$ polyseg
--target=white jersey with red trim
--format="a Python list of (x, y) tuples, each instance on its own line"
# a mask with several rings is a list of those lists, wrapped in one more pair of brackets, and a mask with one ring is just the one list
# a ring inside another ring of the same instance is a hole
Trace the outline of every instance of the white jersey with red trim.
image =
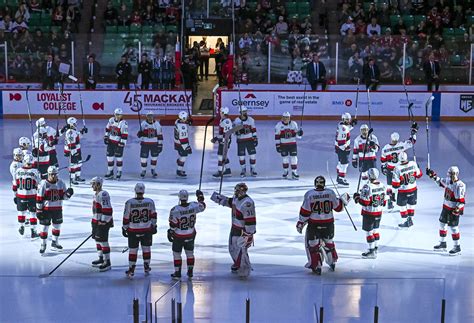
[(286, 124), (281, 121), (280, 120), (275, 127), (275, 141), (277, 146), (293, 145), (296, 144), (296, 140), (297, 134), (299, 128), (296, 122), (295, 121), (291, 121), (287, 124)]
[(405, 164), (396, 165), (393, 171), (392, 184), (393, 188), (398, 188), (398, 193), (407, 193), (412, 192), (417, 190), (416, 180), (422, 176), (422, 172), (414, 161), (410, 161)]
[(397, 142), (394, 146), (390, 143), (384, 146), (381, 151), (381, 163), (386, 165), (389, 170), (394, 170), (395, 166), (399, 164), (399, 160), (398, 157), (400, 153), (405, 151), (414, 146), (411, 140), (405, 140), (407, 141)]
[(180, 147), (185, 150), (189, 145), (189, 137), (188, 124), (187, 122), (183, 122), (179, 119), (175, 120), (174, 137), (175, 148), (177, 149)]
[(149, 198), (144, 198), (140, 199), (136, 198), (132, 198), (126, 201), (124, 210), (123, 219), (123, 224), (122, 228), (128, 232), (139, 233), (148, 233), (152, 232), (154, 226), (156, 226), (157, 220), (157, 215), (154, 201)]
[(219, 123), (219, 131), (217, 136), (218, 140), (222, 142), (224, 140), (224, 136), (229, 130), (233, 128), (233, 125), (231, 119), (227, 117), (228, 118), (222, 118)]
[(207, 205), (203, 202), (189, 202), (187, 206), (180, 205), (176, 205), (170, 210), (169, 221), (170, 228), (174, 231), (175, 237), (180, 238), (191, 238), (194, 236), (195, 232), (196, 214), (204, 211)]
[(50, 149), (51, 151), (51, 146), (49, 146), (48, 140), (43, 138), (38, 138), (38, 134), (36, 131), (33, 136), (32, 144), (33, 146), (34, 166), (35, 167), (37, 167), (38, 162), (38, 160), (40, 165), (49, 165), (50, 160), (49, 153)]
[(343, 208), (343, 202), (337, 197), (335, 192), (331, 189), (326, 188), (324, 189), (314, 189), (310, 190), (305, 193), (303, 203), (300, 209), (299, 221), (305, 223), (309, 221), (311, 223), (329, 223), (334, 222), (333, 210), (339, 213)]
[[(375, 135), (371, 134), (369, 139), (367, 143), (368, 146), (365, 152), (365, 158), (364, 155), (364, 149), (366, 142), (367, 139), (362, 137), (361, 135), (357, 136), (354, 141), (353, 154), (353, 159), (359, 158), (357, 159), (361, 161), (364, 160), (376, 160), (376, 155), (379, 149), (379, 143), (377, 138)], [(375, 145), (370, 145), (371, 142), (375, 143), (373, 144)]]
[(70, 198), (65, 194), (66, 190), (66, 186), (64, 182), (59, 178), (56, 183), (52, 183), (45, 179), (40, 182), (37, 193), (36, 198), (36, 206), (38, 210), (62, 210), (62, 201)]
[(338, 149), (345, 151), (350, 151), (351, 140), (350, 139), (350, 132), (352, 131), (353, 127), (352, 125), (348, 125), (341, 121), (338, 125), (336, 133), (335, 142), (335, 147)]
[(450, 178), (437, 178), (436, 181), (441, 187), (445, 188), (444, 199), (443, 204), (443, 208), (449, 210), (453, 210), (457, 208), (459, 209), (461, 214), (463, 213), (465, 204), (466, 185), (461, 180), (455, 181), (457, 182), (452, 182)]
[(55, 129), (50, 126), (45, 126), (47, 139), (48, 143), (47, 148), (48, 152), (56, 151), (56, 149), (55, 145), (58, 143), (57, 132)]
[(64, 152), (67, 156), (72, 155), (74, 155), (80, 152), (81, 148), (80, 140), (81, 138), (81, 133), (75, 129), (68, 129), (65, 133), (65, 137)]
[(92, 213), (93, 211), (92, 223), (97, 224), (99, 223), (106, 224), (106, 223), (113, 224), (113, 210), (111, 204), (110, 197), (107, 191), (103, 190), (94, 194), (93, 200)]
[(122, 143), (124, 146), (127, 142), (128, 136), (128, 125), (126, 121), (124, 120), (116, 121), (115, 117), (111, 117), (108, 122), (106, 128), (105, 132), (105, 136), (108, 137), (109, 142), (114, 143)]
[(236, 132), (237, 140), (237, 142), (250, 141), (254, 140), (257, 138), (257, 134), (255, 124), (255, 122), (253, 118), (249, 116), (247, 116), (247, 120), (243, 120), (239, 117), (237, 117), (234, 121), (234, 126), (242, 125), (243, 127), (242, 129)]
[(162, 129), (160, 122), (155, 120), (151, 124), (146, 121), (146, 120), (141, 123), (141, 125), (142, 137), (140, 138), (141, 142), (141, 144), (147, 145), (151, 145), (156, 144), (162, 145), (163, 140), (163, 136)]
[(38, 170), (30, 167), (22, 166), (16, 170), (12, 189), (16, 193), (16, 197), (25, 199), (32, 198), (36, 197), (38, 185), (41, 180), (41, 176)]
[(378, 181), (370, 182), (366, 184), (362, 187), (360, 195), (359, 204), (362, 205), (361, 215), (381, 216), (382, 214), (383, 208), (386, 204), (386, 189), (385, 185)]
[(243, 230), (246, 234), (254, 234), (256, 231), (256, 218), (255, 205), (253, 200), (246, 194), (243, 198), (239, 199), (235, 196), (230, 198), (224, 197), (219, 204), (225, 206), (232, 208), (232, 228)]
[(9, 168), (11, 176), (12, 176), (12, 185), (14, 186), (16, 182), (15, 175), (16, 175), (16, 171), (22, 167), (22, 163), (21, 161), (17, 161), (13, 160), (10, 165), (10, 168)]

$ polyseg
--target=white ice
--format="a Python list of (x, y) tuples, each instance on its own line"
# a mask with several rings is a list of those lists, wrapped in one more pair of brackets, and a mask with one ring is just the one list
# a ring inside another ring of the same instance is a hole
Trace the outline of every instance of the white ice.
[[(399, 216), (397, 212), (385, 212), (382, 219), (380, 249), (377, 260), (361, 259), (360, 255), (367, 247), (361, 225), (360, 209), (352, 201), (347, 208), (359, 229), (355, 232), (345, 212), (336, 214), (335, 243), (340, 256), (335, 273), (324, 267), (322, 276), (315, 276), (303, 267), (306, 262), (303, 240), (295, 228), (302, 197), (319, 173), (327, 177), (325, 161), (329, 161), (331, 175), (335, 178), (336, 157), (334, 151), (335, 121), (308, 121), (303, 124), (305, 135), (298, 145), (300, 181), (281, 179), (281, 160), (274, 148), (274, 121), (257, 121), (259, 144), (257, 148), (257, 178), (245, 178), (257, 208), (257, 234), (250, 255), (254, 270), (248, 280), (242, 281), (230, 272), (231, 259), (227, 251), (227, 242), (230, 225), (230, 210), (216, 205), (208, 199), (220, 183), (211, 176), (217, 169), (216, 147), (207, 141), (202, 187), (207, 199), (207, 210), (198, 216), (197, 226), (195, 278), (190, 283), (186, 278), (156, 304), (159, 322), (169, 322), (171, 297), (183, 302), (184, 322), (243, 322), (245, 315), (245, 298), (250, 298), (251, 322), (316, 322), (315, 309), (324, 306), (326, 322), (371, 322), (375, 304), (379, 306), (380, 322), (440, 322), (441, 300), (446, 298), (446, 322), (474, 322), (474, 282), (473, 223), (470, 189), (474, 184), (472, 172), (474, 145), (470, 123), (431, 123), (431, 165), (442, 176), (451, 164), (458, 165), (468, 190), (465, 214), (460, 220), (462, 255), (455, 257), (433, 252), (432, 248), (438, 241), (438, 219), (442, 203), (443, 190), (425, 177), (419, 180), (419, 193), (413, 227), (408, 230), (398, 230)], [(90, 233), (91, 204), (92, 192), (87, 183), (76, 186), (74, 198), (64, 203), (64, 219), (60, 240), (65, 249), (59, 253), (48, 250), (44, 257), (39, 254), (40, 241), (19, 236), (16, 209), (13, 203), (8, 167), (18, 136), (29, 135), (28, 121), (0, 120), (2, 158), (0, 175), (2, 206), (0, 213), (1, 242), (0, 247), (0, 322), (131, 322), (133, 297), (139, 297), (141, 319), (145, 318), (145, 301), (155, 302), (173, 283), (169, 276), (173, 269), (171, 247), (166, 237), (168, 211), (177, 201), (177, 191), (184, 189), (194, 192), (198, 187), (204, 132), (204, 127), (193, 127), (191, 141), (194, 152), (185, 165), (189, 179), (175, 179), (176, 155), (172, 142), (172, 127), (164, 127), (164, 151), (158, 159), (158, 178), (154, 180), (147, 174), (145, 181), (147, 195), (155, 200), (158, 208), (158, 230), (152, 250), (152, 274), (144, 278), (140, 257), (134, 281), (126, 280), (124, 272), (128, 267), (128, 255), (121, 250), (128, 244), (121, 234), (121, 218), (125, 200), (133, 196), (133, 187), (139, 179), (139, 145), (135, 135), (138, 127), (137, 120), (130, 120), (130, 138), (125, 150), (124, 176), (121, 181), (106, 181), (104, 187), (110, 193), (114, 209), (114, 226), (110, 235), (112, 271), (101, 273), (91, 267), (90, 262), (96, 258), (95, 244), (90, 240), (49, 278), (37, 278), (52, 269)], [(105, 121), (94, 120), (87, 123), (89, 132), (83, 140), (83, 155), (92, 154), (92, 160), (84, 166), (84, 178), (106, 173), (105, 149), (102, 139)], [(372, 125), (382, 145), (387, 143), (392, 131), (399, 131), (402, 138), (408, 137), (409, 123), (372, 121)], [(223, 194), (231, 194), (234, 183), (241, 182), (234, 143), (229, 154), (234, 177), (224, 179)], [(417, 159), (423, 170), (426, 166), (426, 136), (422, 122), (416, 146)], [(350, 166), (348, 174), (351, 187), (339, 191), (353, 193), (357, 184), (357, 171)], [(61, 142), (58, 147), (61, 165), (66, 165)], [(448, 249), (454, 245), (448, 232)], [(62, 173), (63, 180), (67, 181), (67, 173)], [(206, 138), (212, 138), (210, 128)]]

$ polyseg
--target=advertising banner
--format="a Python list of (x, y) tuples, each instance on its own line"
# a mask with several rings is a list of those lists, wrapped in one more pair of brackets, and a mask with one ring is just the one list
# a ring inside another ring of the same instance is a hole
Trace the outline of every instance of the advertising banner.
[(441, 118), (444, 117), (449, 117), (470, 118), (470, 119), (474, 118), (474, 92), (468, 93), (443, 93), (441, 97), (441, 103), (440, 114)]

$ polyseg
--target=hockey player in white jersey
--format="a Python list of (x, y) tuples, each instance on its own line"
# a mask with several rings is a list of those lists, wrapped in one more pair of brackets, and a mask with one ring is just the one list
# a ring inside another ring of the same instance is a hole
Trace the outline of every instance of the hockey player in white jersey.
[(145, 274), (148, 275), (151, 270), (150, 264), (151, 258), (151, 250), (153, 235), (157, 233), (157, 215), (154, 200), (144, 197), (145, 187), (144, 183), (137, 183), (134, 189), (135, 193), (135, 197), (126, 201), (123, 215), (122, 228), (122, 235), (128, 238), (129, 258), (129, 269), (125, 272), (126, 276), (130, 279), (134, 276), (137, 259), (138, 249), (141, 244), (144, 269)]
[(77, 119), (74, 117), (69, 117), (67, 120), (67, 124), (68, 128), (65, 133), (64, 156), (69, 159), (69, 171), (71, 179), (72, 184), (76, 185), (80, 182), (85, 182), (85, 179), (81, 178), (82, 159), (81, 146), (81, 138), (83, 134), (87, 132), (87, 128), (84, 127), (82, 130), (78, 131), (77, 128)]
[(39, 185), (36, 196), (36, 206), (38, 219), (43, 227), (39, 235), (42, 241), (40, 251), (41, 254), (45, 253), (49, 227), (53, 223), (52, 236), (52, 242), (51, 246), (53, 249), (60, 250), (64, 248), (59, 243), (60, 229), (63, 222), (62, 201), (70, 198), (74, 192), (72, 188), (66, 188), (66, 186), (62, 180), (58, 178), (58, 168), (55, 166), (49, 166), (47, 172), (47, 179), (42, 180)]
[(199, 190), (196, 191), (197, 202), (188, 202), (188, 192), (185, 190), (181, 190), (178, 195), (179, 200), (179, 204), (175, 206), (170, 210), (169, 219), (168, 239), (172, 244), (173, 257), (175, 270), (171, 277), (178, 280), (181, 276), (182, 259), (181, 256), (183, 247), (186, 256), (187, 268), (187, 276), (192, 279), (193, 275), (193, 270), (195, 262), (194, 253), (194, 248), (196, 233), (195, 226), (197, 213), (203, 212), (206, 207), (203, 193)]
[(33, 146), (32, 153), (34, 157), (34, 162), (33, 167), (38, 169), (43, 179), (47, 178), (47, 170), (50, 164), (50, 158), (49, 151), (51, 148), (51, 142), (47, 139), (47, 135), (46, 128), (40, 126), (33, 135)]
[(28, 152), (23, 158), (21, 166), (16, 169), (14, 175), (12, 188), (15, 194), (14, 201), (17, 207), (18, 214), (19, 232), (22, 236), (24, 233), (24, 228), (27, 214), (29, 214), (29, 221), (31, 228), (31, 238), (37, 238), (38, 236), (36, 229), (37, 222), (36, 211), (36, 197), (38, 185), (41, 180), (41, 176), (37, 169), (33, 168), (33, 156)]
[(448, 170), (446, 179), (438, 177), (435, 171), (427, 168), (426, 173), (432, 179), (441, 187), (445, 189), (444, 196), (443, 207), (439, 218), (440, 226), (439, 234), (440, 236), (440, 240), (439, 244), (434, 246), (434, 251), (446, 251), (447, 247), (446, 239), (447, 233), (447, 227), (449, 226), (451, 230), (452, 238), (454, 244), (453, 248), (449, 251), (449, 255), (453, 256), (461, 254), (459, 221), (464, 212), (465, 203), (466, 185), (459, 179), (459, 168), (456, 166), (451, 166)]
[(308, 261), (305, 267), (310, 269), (318, 275), (321, 275), (323, 258), (326, 258), (326, 262), (334, 272), (338, 256), (334, 241), (334, 220), (333, 211), (340, 212), (349, 201), (351, 197), (345, 192), (339, 199), (333, 190), (325, 187), (326, 183), (324, 176), (317, 176), (314, 181), (315, 189), (310, 190), (305, 193), (303, 202), (300, 209), (299, 220), (296, 225), (297, 231), (301, 234), (305, 225), (308, 224), (305, 237), (305, 245)]
[(240, 115), (234, 121), (234, 126), (242, 125), (242, 129), (236, 133), (237, 141), (237, 148), (239, 160), (241, 167), (241, 177), (246, 177), (246, 161), (245, 156), (247, 152), (249, 154), (250, 170), (250, 176), (257, 176), (257, 173), (255, 169), (256, 165), (256, 148), (258, 144), (257, 132), (254, 119), (248, 115), (247, 108), (242, 106), (240, 109)]
[(28, 152), (32, 152), (30, 151), (31, 147), (31, 141), (29, 138), (25, 137), (20, 137), (19, 140), (19, 147), (22, 151), (23, 155), (24, 155)]
[(414, 123), (411, 129), (411, 135), (409, 139), (404, 141), (400, 141), (400, 136), (397, 132), (391, 133), (391, 142), (385, 145), (381, 150), (381, 167), (382, 173), (386, 176), (387, 184), (387, 194), (390, 198), (388, 201), (388, 209), (393, 209), (393, 202), (396, 201), (396, 195), (392, 187), (392, 174), (395, 167), (399, 162), (398, 154), (409, 149), (415, 144), (416, 140), (417, 125)]
[(92, 237), (96, 242), (96, 247), (98, 254), (98, 259), (92, 262), (92, 267), (98, 267), (101, 272), (103, 272), (111, 269), (110, 252), (110, 246), (108, 241), (109, 231), (113, 226), (113, 210), (110, 199), (109, 193), (103, 189), (103, 179), (100, 177), (94, 177), (91, 181), (91, 187), (94, 192), (92, 209), (93, 213), (91, 222), (92, 230)]
[(128, 125), (126, 121), (122, 119), (123, 117), (123, 113), (122, 109), (118, 108), (114, 110), (114, 116), (109, 119), (105, 130), (104, 143), (107, 147), (107, 152), (108, 172), (105, 176), (106, 179), (114, 179), (114, 163), (117, 167), (117, 171), (115, 177), (118, 181), (121, 177), (122, 173), (124, 148), (127, 142), (128, 136)]
[(192, 150), (189, 141), (189, 128), (188, 126), (190, 122), (188, 113), (186, 111), (182, 111), (178, 113), (178, 118), (175, 122), (174, 135), (174, 149), (178, 152), (177, 167), (176, 175), (181, 178), (187, 177), (184, 167), (187, 157), (192, 154)]
[(360, 204), (362, 208), (361, 212), (363, 220), (363, 224), (362, 228), (366, 233), (366, 240), (369, 246), (369, 248), (367, 252), (362, 253), (362, 257), (374, 259), (377, 257), (378, 245), (380, 238), (380, 233), (378, 232), (382, 215), (383, 208), (386, 204), (386, 187), (378, 180), (379, 172), (376, 168), (370, 168), (368, 171), (369, 182), (362, 187), (360, 193), (354, 193), (353, 197), (356, 204)]
[(337, 173), (337, 183), (346, 186), (350, 186), (346, 179), (347, 170), (349, 163), (349, 157), (351, 150), (351, 141), (350, 137), (352, 129), (357, 123), (357, 119), (353, 119), (349, 113), (344, 113), (341, 117), (341, 122), (339, 122), (336, 133), (335, 144), (335, 151), (338, 157), (338, 163), (336, 167)]
[[(218, 170), (213, 176), (217, 178), (221, 178), (221, 175), (227, 176), (231, 176), (231, 169), (229, 168), (229, 164), (228, 153), (225, 161), (223, 160), (224, 146), (224, 137), (227, 132), (232, 129), (233, 125), (231, 120), (228, 115), (229, 113), (229, 107), (223, 107), (220, 112), (220, 120), (219, 124), (218, 135), (212, 138), (211, 141), (213, 143), (218, 143), (218, 149), (217, 153), (218, 159)], [(230, 147), (231, 139), (230, 137), (228, 143), (228, 148)]]
[(299, 128), (296, 122), (291, 120), (291, 116), (289, 112), (284, 112), (281, 121), (276, 124), (275, 129), (275, 138), (276, 150), (282, 157), (283, 168), (283, 172), (282, 177), (287, 178), (288, 176), (290, 163), (291, 164), (292, 176), (293, 179), (298, 179), (299, 177), (297, 170), (297, 164), (298, 160), (297, 153), (297, 142), (296, 140), (301, 138), (303, 134), (303, 130)]
[(159, 155), (162, 151), (163, 147), (163, 136), (161, 124), (158, 120), (154, 120), (153, 112), (149, 111), (146, 115), (146, 119), (141, 123), (141, 127), (137, 134), (137, 137), (140, 138), (140, 154), (141, 170), (140, 177), (144, 178), (146, 174), (148, 156), (151, 155), (151, 173), (154, 179), (157, 177), (156, 169), (157, 161)]
[(232, 209), (232, 225), (229, 238), (229, 252), (234, 262), (231, 267), (231, 271), (244, 278), (249, 276), (252, 269), (248, 252), (248, 248), (253, 245), (254, 235), (256, 232), (256, 215), (254, 202), (247, 194), (248, 188), (245, 183), (238, 183), (234, 189), (234, 195), (230, 198), (216, 192), (212, 193), (211, 200), (221, 205)]
[(400, 208), (401, 222), (398, 227), (407, 228), (413, 225), (412, 217), (415, 215), (415, 206), (417, 203), (417, 185), (416, 180), (422, 176), (422, 172), (415, 161), (408, 161), (408, 157), (405, 151), (398, 154), (399, 164), (395, 166), (393, 171), (392, 186), (398, 190), (397, 199), (397, 204)]
[(40, 118), (36, 121), (36, 127), (39, 128), (44, 128), (46, 132), (46, 139), (48, 143), (46, 147), (48, 152), (49, 158), (49, 165), (47, 166), (51, 165), (58, 166), (58, 162), (57, 155), (56, 146), (58, 143), (58, 139), (59, 135), (57, 131), (53, 128), (47, 125), (46, 121), (44, 117)]
[(355, 138), (354, 143), (352, 160), (352, 164), (354, 168), (359, 168), (359, 170), (362, 174), (362, 180), (368, 180), (367, 172), (369, 168), (376, 168), (376, 155), (379, 149), (379, 145), (377, 137), (372, 133), (369, 136), (369, 128), (367, 124), (363, 124), (360, 128), (360, 135)]
[(16, 171), (20, 168), (22, 167), (23, 159), (23, 153), (21, 149), (19, 148), (14, 148), (13, 151), (13, 159), (11, 163), (9, 168), (11, 176), (12, 176), (12, 185), (14, 186), (16, 182), (15, 177)]

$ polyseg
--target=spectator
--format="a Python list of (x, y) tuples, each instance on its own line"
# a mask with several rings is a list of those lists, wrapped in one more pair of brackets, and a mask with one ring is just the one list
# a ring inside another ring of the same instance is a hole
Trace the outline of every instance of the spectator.
[(138, 11), (134, 11), (130, 18), (130, 25), (135, 26), (141, 26), (142, 22), (142, 18), (139, 12)]
[(206, 38), (204, 37), (203, 36), (203, 40), (201, 40), (199, 48), (200, 54), (200, 66), (199, 64), (200, 78), (202, 81), (205, 76), (206, 81), (207, 79), (208, 81), (209, 67), (210, 51), (208, 47), (207, 46)]
[(142, 55), (141, 61), (138, 66), (138, 72), (140, 76), (141, 74), (141, 81), (140, 88), (143, 90), (148, 90), (150, 85), (152, 69), (152, 65), (150, 61), (148, 61), (148, 56), (145, 52)]
[(60, 6), (56, 6), (52, 15), (52, 21), (53, 25), (57, 26), (61, 26), (63, 22), (65, 19), (64, 14), (63, 7), (59, 5)]
[(27, 29), (21, 35), (19, 39), (19, 51), (25, 53), (31, 53), (35, 51), (35, 45), (33, 41), (33, 38)]
[(239, 41), (239, 48), (243, 50), (247, 50), (248, 51), (252, 45), (252, 40), (249, 36), (248, 33), (245, 33), (241, 39)]
[(350, 47), (345, 49), (343, 54), (346, 59), (348, 59), (352, 57), (356, 53), (360, 54), (359, 53), (360, 51), (356, 43), (354, 43), (350, 45)]
[[(405, 56), (405, 70), (406, 72), (410, 70), (413, 66), (413, 59), (412, 57), (408, 52)], [(400, 70), (403, 70), (403, 56), (399, 58), (398, 63), (397, 65)]]
[(352, 30), (350, 29), (349, 29), (346, 36), (344, 37), (342, 42), (344, 47), (348, 47), (352, 44), (356, 42), (356, 38)]
[(367, 30), (367, 26), (363, 19), (359, 19), (356, 21), (355, 30), (355, 34), (357, 35), (362, 34), (366, 34)]
[(69, 51), (67, 46), (66, 43), (62, 43), (60, 46), (59, 50), (59, 54), (58, 56), (62, 63), (71, 64), (69, 55), (70, 51)]
[(28, 22), (28, 21), (30, 18), (30, 14), (28, 9), (25, 3), (22, 3), (18, 8), (15, 14), (15, 19), (19, 18), (17, 17), (22, 17), (23, 21)]
[(381, 26), (390, 26), (391, 23), (390, 16), (392, 14), (388, 5), (386, 2), (383, 2), (382, 5), (382, 9), (378, 12), (377, 21)]
[(428, 32), (427, 26), (425, 21), (420, 21), (420, 22), (417, 27), (416, 31), (416, 35), (421, 39), (426, 39)]
[(45, 90), (54, 90), (54, 83), (59, 73), (53, 61), (53, 56), (52, 54), (48, 54), (46, 58), (46, 61), (43, 63), (42, 68), (41, 75), (43, 76), (42, 89)]
[(100, 71), (100, 65), (95, 59), (95, 55), (91, 53), (88, 57), (88, 62), (84, 65), (83, 70), (83, 75), (84, 73), (83, 79), (85, 83), (85, 88), (91, 90), (95, 90), (99, 79)]
[(443, 32), (443, 26), (441, 20), (436, 20), (436, 21), (432, 27), (430, 29), (430, 34), (433, 35), (437, 34), (441, 35)]
[(142, 15), (142, 20), (144, 25), (154, 25), (155, 21), (155, 13), (153, 9), (153, 6), (149, 4), (149, 5), (146, 6), (146, 10), (145, 11)]
[(15, 57), (15, 59), (11, 62), (10, 67), (10, 72), (12, 76), (14, 76), (16, 80), (21, 80), (25, 78), (25, 76), (29, 76), (30, 72), (28, 67), (25, 61), (21, 55), (17, 54)]
[(184, 60), (182, 64), (181, 69), (183, 76), (184, 85), (186, 89), (191, 89), (193, 98), (196, 96), (197, 88), (197, 72), (194, 65), (190, 60), (190, 56), (184, 56)]
[(363, 9), (362, 9), (360, 4), (358, 3), (356, 3), (355, 8), (352, 13), (352, 16), (355, 21), (362, 20), (362, 21), (365, 20), (365, 13)]
[(402, 18), (400, 18), (397, 23), (394, 27), (394, 35), (399, 35), (401, 34), (401, 30), (405, 30), (407, 29), (405, 24), (404, 23)]
[(172, 58), (170, 54), (166, 54), (161, 62), (160, 71), (160, 79), (161, 89), (164, 90), (168, 90), (172, 88), (172, 83), (173, 85), (175, 71), (174, 66), (175, 66)]
[(400, 0), (399, 2), (400, 14), (404, 15), (408, 15), (411, 14), (412, 6), (412, 0)]
[(367, 34), (369, 37), (382, 35), (381, 34), (381, 26), (377, 23), (377, 19), (372, 17), (371, 22), (367, 27)]
[(383, 61), (382, 66), (380, 73), (380, 78), (384, 80), (389, 81), (393, 79), (394, 75), (394, 70), (392, 66), (390, 65), (388, 61)]
[(34, 12), (42, 12), (42, 7), (39, 1), (40, 0), (30, 0), (30, 3), (29, 8)]
[(378, 67), (375, 63), (375, 59), (373, 58), (369, 58), (368, 62), (364, 67), (363, 73), (364, 79), (366, 85), (366, 89), (370, 89), (372, 91), (376, 91), (378, 86), (379, 86), (380, 80), (380, 72)]
[(465, 20), (465, 14), (461, 5), (457, 5), (455, 8), (453, 16), (452, 23), (454, 28), (458, 28), (464, 24)]
[(345, 23), (341, 26), (340, 31), (340, 32), (342, 36), (346, 36), (348, 31), (348, 30), (352, 30), (352, 32), (355, 32), (355, 26), (353, 22), (351, 17), (348, 17)]
[(26, 30), (28, 30), (28, 27), (26, 23), (24, 22), (22, 17), (20, 16), (18, 16), (15, 21), (11, 24), (10, 28), (10, 32), (15, 33), (22, 33)]
[(9, 15), (5, 15), (3, 20), (3, 24), (5, 32), (10, 33), (11, 31), (11, 27), (13, 23), (11, 20), (11, 17)]
[(126, 55), (122, 55), (121, 60), (117, 65), (115, 70), (117, 79), (117, 89), (120, 89), (119, 90), (124, 88), (128, 90), (130, 89), (131, 67), (130, 63), (128, 63), (128, 59)]
[(62, 29), (64, 32), (67, 31), (70, 33), (77, 33), (77, 26), (75, 22), (74, 24), (72, 17), (67, 15), (64, 24), (63, 22)]
[(288, 24), (284, 21), (284, 17), (283, 16), (279, 16), (278, 21), (275, 26), (275, 31), (277, 36), (280, 37), (284, 36), (288, 34)]
[(118, 13), (118, 18), (117, 16), (118, 24), (123, 26), (128, 25), (129, 25), (130, 19), (130, 11), (127, 7), (125, 3), (122, 3), (122, 4)]
[(378, 12), (377, 10), (374, 2), (373, 2), (371, 3), (370, 3), (368, 12), (366, 16), (366, 18), (369, 20), (367, 21), (372, 21), (373, 18), (378, 18)]
[(300, 28), (301, 32), (306, 33), (306, 29), (307, 30), (310, 28), (312, 28), (312, 26), (311, 22), (310, 22), (308, 17), (305, 17), (303, 22), (300, 24)]
[(445, 6), (441, 14), (441, 20), (444, 27), (446, 27), (446, 28), (451, 26), (451, 14), (449, 6)]
[(435, 61), (434, 53), (430, 53), (428, 61), (424, 62), (423, 68), (425, 75), (425, 79), (427, 83), (427, 91), (432, 91), (433, 82), (435, 86), (435, 91), (439, 91), (440, 77), (441, 70), (439, 62)]
[(36, 50), (41, 53), (45, 52), (46, 50), (46, 45), (47, 41), (43, 34), (42, 30), (38, 28), (35, 30), (35, 34), (33, 36), (33, 41), (36, 46)]
[(319, 55), (313, 53), (313, 62), (306, 64), (306, 76), (312, 90), (317, 90), (318, 83), (320, 83), (323, 91), (326, 89), (326, 70), (324, 65), (319, 59)]
[(118, 14), (116, 8), (113, 7), (112, 2), (109, 1), (107, 4), (106, 10), (104, 12), (104, 18), (106, 25), (117, 25), (118, 23)]
[(359, 53), (357, 51), (349, 58), (348, 63), (348, 67), (350, 68), (355, 64), (360, 65), (361, 69), (363, 65), (363, 61), (362, 57), (361, 59)]
[(359, 53), (357, 51), (349, 60), (349, 74), (351, 79), (356, 82), (359, 83), (361, 78), (362, 78), (363, 64), (363, 59), (359, 57)]

